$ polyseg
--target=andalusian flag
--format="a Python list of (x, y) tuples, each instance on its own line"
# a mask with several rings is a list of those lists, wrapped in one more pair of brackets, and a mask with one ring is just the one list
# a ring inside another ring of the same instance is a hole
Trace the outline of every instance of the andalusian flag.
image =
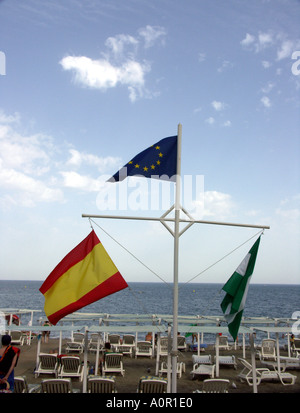
[(63, 317), (75, 311), (104, 297), (128, 287), (128, 286), (109, 256), (93, 230), (90, 234), (79, 244), (63, 258), (63, 259), (50, 274), (42, 285), (39, 291), (45, 296), (45, 303), (44, 310), (50, 322), (54, 325)]
[(237, 336), (246, 300), (251, 277), (254, 270), (258, 248), (260, 241), (260, 237), (259, 237), (234, 273), (223, 287), (222, 289), (227, 293), (224, 298), (221, 304), (221, 307), (228, 325), (229, 331), (235, 341)]
[(138, 154), (126, 164), (107, 181), (110, 182), (122, 181), (129, 176), (143, 176), (141, 177), (160, 179), (170, 181), (176, 181), (177, 165), (177, 136), (172, 136), (163, 139)]

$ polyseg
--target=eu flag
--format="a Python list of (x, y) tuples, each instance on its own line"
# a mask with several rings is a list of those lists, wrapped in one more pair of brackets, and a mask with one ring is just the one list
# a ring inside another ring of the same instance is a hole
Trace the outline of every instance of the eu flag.
[(163, 139), (141, 152), (133, 158), (108, 180), (108, 182), (115, 182), (124, 180), (127, 176), (140, 176), (171, 181), (176, 181), (175, 174), (176, 176), (177, 162), (177, 136), (172, 136)]

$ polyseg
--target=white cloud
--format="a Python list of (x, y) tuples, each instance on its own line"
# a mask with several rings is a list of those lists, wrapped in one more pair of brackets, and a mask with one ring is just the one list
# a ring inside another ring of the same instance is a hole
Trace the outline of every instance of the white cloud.
[(270, 68), (272, 65), (273, 64), (268, 61), (262, 61), (262, 66), (266, 69)]
[(148, 48), (154, 46), (158, 39), (161, 39), (162, 43), (164, 43), (165, 35), (166, 37), (166, 32), (165, 28), (158, 26), (153, 26), (147, 25), (147, 26), (138, 30), (139, 35), (144, 38), (145, 44), (145, 48)]
[(0, 140), (0, 149), (2, 164), (2, 168), (12, 168), (21, 169), (22, 172), (38, 176), (42, 175), (48, 171), (49, 167), (49, 156), (47, 152), (48, 147), (44, 140), (47, 137), (35, 135), (27, 137), (22, 136), (15, 132), (9, 127), (6, 131), (6, 136)]
[(115, 87), (119, 84), (126, 85), (130, 88), (133, 88), (141, 94), (145, 80), (144, 78), (145, 74), (149, 69), (148, 65), (143, 65), (136, 61), (130, 60), (126, 61), (120, 66), (114, 66), (109, 62), (103, 59), (93, 60), (84, 56), (69, 56), (62, 59), (60, 63), (65, 70), (72, 70), (75, 75), (75, 82), (87, 87), (104, 90)]
[(40, 176), (46, 173), (49, 169), (49, 164), (50, 156), (53, 150), (53, 143), (51, 137), (44, 134), (39, 134), (25, 135), (18, 132), (18, 126), (20, 119), (19, 115), (15, 116), (5, 115), (2, 113), (0, 117), (0, 163), (2, 170), (16, 169), (22, 171), (22, 173), (29, 174), (36, 176)]
[(265, 96), (264, 95), (261, 99), (261, 103), (267, 108), (270, 108), (271, 106), (271, 102), (269, 97)]
[(289, 40), (284, 40), (286, 41), (283, 41), (280, 47), (277, 52), (277, 60), (281, 60), (285, 58), (290, 58), (294, 49), (295, 46), (293, 42)]
[(208, 217), (211, 216), (219, 216), (221, 217), (228, 216), (232, 213), (232, 209), (234, 206), (231, 196), (227, 194), (215, 191), (206, 191), (204, 195), (204, 211), (205, 209), (204, 215)]
[(202, 107), (200, 106), (196, 108), (195, 108), (193, 112), (196, 113), (198, 113), (202, 111)]
[(206, 60), (206, 54), (204, 53), (199, 53), (198, 56), (198, 60), (200, 63)]
[(206, 123), (209, 123), (207, 124), (213, 125), (215, 123), (215, 119), (212, 117), (210, 117), (206, 119)]
[(78, 168), (85, 164), (93, 166), (97, 168), (99, 172), (105, 172), (109, 168), (116, 167), (121, 162), (120, 158), (110, 157), (103, 158), (92, 154), (82, 153), (75, 149), (70, 149), (69, 152), (71, 156), (68, 160), (66, 164), (68, 166)]
[(138, 30), (140, 38), (136, 38), (130, 35), (121, 34), (108, 38), (105, 43), (107, 51), (102, 54), (102, 58), (94, 59), (84, 56), (66, 56), (59, 62), (65, 71), (73, 71), (75, 83), (94, 89), (105, 90), (119, 86), (127, 86), (129, 93), (129, 98), (133, 102), (139, 97), (151, 96), (145, 87), (145, 76), (151, 69), (150, 64), (145, 61), (138, 60), (138, 51), (142, 40), (146, 49), (154, 45), (159, 39), (163, 40), (166, 33), (165, 29), (161, 27), (154, 27), (149, 25)]
[(12, 123), (18, 123), (20, 119), (20, 117), (19, 113), (15, 113), (14, 115), (6, 115), (1, 109), (0, 112), (0, 124), (5, 123), (3, 124)]
[[(281, 201), (279, 206), (276, 210), (276, 215), (288, 220), (288, 221), (292, 222), (296, 220), (299, 220), (300, 216), (300, 194), (291, 197), (283, 200)], [(296, 230), (297, 226), (295, 229)]]
[(15, 192), (15, 196), (9, 198), (14, 199), (16, 204), (20, 204), (21, 206), (32, 207), (41, 202), (59, 202), (63, 201), (63, 194), (60, 189), (52, 188), (40, 180), (37, 180), (21, 172), (11, 169), (5, 169), (0, 166), (0, 187), (7, 189), (11, 192)]
[(258, 41), (256, 45), (257, 51), (259, 51), (269, 46), (273, 43), (273, 36), (269, 33), (260, 33), (258, 36)]
[(242, 46), (247, 48), (251, 50), (252, 48), (255, 52), (259, 52), (268, 47), (273, 43), (273, 36), (269, 33), (259, 33), (257, 37), (251, 34), (247, 33), (246, 36), (240, 43)]
[(255, 36), (251, 35), (252, 34), (247, 33), (245, 38), (240, 42), (243, 46), (248, 46), (252, 44), (255, 40)]
[(226, 106), (225, 103), (218, 101), (213, 101), (211, 104), (216, 111), (220, 111), (225, 109)]
[(82, 190), (89, 192), (96, 192), (100, 190), (103, 185), (103, 184), (100, 180), (96, 179), (93, 178), (89, 176), (81, 175), (78, 173), (74, 171), (64, 171), (59, 173), (63, 176), (63, 186), (65, 187)]
[(139, 41), (132, 36), (128, 35), (121, 34), (114, 37), (110, 37), (106, 40), (105, 45), (112, 50), (113, 53), (115, 57), (120, 58), (124, 56), (124, 53), (127, 46), (132, 46), (137, 47)]
[(17, 127), (20, 121), (20, 115), (6, 115), (1, 111), (0, 120), (0, 187), (5, 191), (1, 199), (1, 207), (7, 207), (7, 204), (16, 204), (30, 207), (39, 202), (54, 202), (63, 200), (63, 194), (61, 190), (57, 188), (53, 188), (48, 181), (48, 174), (51, 161), (50, 157), (53, 149), (52, 139), (44, 134), (35, 134), (27, 136), (22, 135), (17, 131)]
[(267, 85), (262, 88), (262, 92), (265, 94), (270, 93), (275, 86), (276, 85), (272, 82), (268, 82)]
[[(7, 115), (0, 111), (0, 187), (1, 191), (0, 204), (1, 209), (6, 210), (13, 206), (35, 207), (38, 203), (64, 202), (64, 187), (89, 191), (97, 191), (101, 187), (100, 178), (96, 179), (74, 171), (82, 167), (88, 166), (90, 172), (94, 167), (97, 175), (120, 164), (120, 159), (112, 157), (99, 157), (92, 154), (82, 153), (73, 148), (66, 152), (63, 147), (56, 145), (51, 137), (41, 134), (25, 135), (17, 131), (24, 128), (20, 120), (20, 116)], [(69, 158), (58, 161), (54, 157), (55, 153), (64, 157), (70, 154)], [(72, 170), (60, 171), (61, 165)]]
[(256, 217), (260, 215), (261, 213), (261, 211), (259, 210), (252, 209), (252, 210), (247, 211), (246, 210), (245, 215), (251, 217)]
[(231, 122), (232, 121), (228, 120), (224, 122), (223, 125), (225, 127), (230, 127), (231, 126)]
[(287, 218), (291, 220), (298, 219), (300, 218), (300, 209), (298, 208), (291, 209), (287, 210), (281, 209), (283, 208), (279, 208), (275, 210), (276, 214), (281, 216), (282, 217)]
[[(299, 49), (300, 45), (299, 39), (288, 39), (286, 35), (282, 33), (277, 34), (268, 32), (260, 32), (257, 36), (251, 35), (247, 33), (245, 38), (240, 42), (241, 45), (249, 50), (252, 50), (257, 53), (261, 52), (267, 48), (272, 48), (276, 54), (276, 60), (279, 61), (286, 58), (291, 58), (292, 52)], [(272, 65), (268, 60), (263, 60), (262, 64), (264, 68), (268, 68)]]
[(220, 74), (221, 73), (228, 69), (228, 68), (232, 68), (234, 66), (233, 63), (227, 60), (224, 60), (221, 65), (217, 70)]
[(235, 206), (231, 196), (228, 194), (216, 191), (205, 191), (203, 196), (201, 200), (195, 201), (193, 205), (197, 212), (192, 216), (196, 216), (200, 219), (205, 219), (215, 217), (219, 219), (223, 219), (228, 217), (232, 215), (232, 211)]

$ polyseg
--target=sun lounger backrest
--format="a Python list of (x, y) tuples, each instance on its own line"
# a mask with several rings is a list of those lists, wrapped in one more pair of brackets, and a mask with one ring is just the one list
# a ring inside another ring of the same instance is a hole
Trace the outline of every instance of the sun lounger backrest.
[(124, 335), (123, 338), (123, 344), (126, 345), (134, 345), (135, 340), (135, 336), (133, 335)]
[(139, 386), (139, 393), (164, 393), (166, 392), (167, 382), (162, 380), (157, 379), (144, 379), (140, 381)]
[(300, 338), (295, 338), (294, 341), (294, 349), (300, 351)]
[(69, 356), (63, 356), (65, 357), (61, 357), (61, 362), (63, 366), (64, 372), (64, 373), (73, 372), (77, 372), (81, 362), (79, 357)]
[(45, 379), (47, 380), (42, 380), (41, 385), (43, 394), (44, 393), (70, 393), (71, 391), (71, 383), (70, 379)]
[(250, 363), (246, 360), (242, 358), (239, 358), (239, 360), (243, 365), (245, 368), (249, 369), (249, 371), (252, 371), (252, 367)]
[(91, 393), (110, 393), (115, 392), (115, 380), (113, 379), (101, 377), (96, 377), (92, 378), (88, 378), (88, 391)]
[(108, 340), (110, 343), (111, 344), (115, 344), (119, 345), (120, 343), (120, 335), (116, 334), (109, 334), (108, 339)]
[(15, 377), (14, 380), (14, 393), (28, 393), (28, 386), (25, 378), (23, 377)]
[(73, 335), (73, 342), (82, 343), (83, 345), (84, 339), (84, 334), (82, 333), (74, 332)]
[(228, 393), (228, 388), (230, 383), (229, 380), (225, 379), (207, 379), (203, 381), (203, 387), (202, 392), (205, 393)]
[(201, 364), (211, 364), (211, 355), (204, 355), (202, 356), (192, 355), (192, 361), (194, 365), (196, 363)]
[(114, 367), (119, 367), (121, 363), (123, 356), (123, 354), (117, 353), (109, 353), (105, 355), (105, 363), (109, 368)]
[(56, 365), (57, 361), (57, 355), (55, 354), (40, 354), (39, 357), (41, 363), (41, 367), (45, 369), (54, 369)]

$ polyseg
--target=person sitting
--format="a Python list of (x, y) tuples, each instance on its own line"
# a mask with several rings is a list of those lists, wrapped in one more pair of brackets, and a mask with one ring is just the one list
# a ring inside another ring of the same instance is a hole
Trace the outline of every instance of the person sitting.
[(149, 341), (152, 342), (152, 333), (150, 332), (148, 332), (145, 338), (145, 341)]
[(295, 344), (295, 338), (294, 334), (291, 334), (290, 339), (290, 346), (292, 350), (294, 350)]
[(102, 358), (99, 361), (99, 368), (101, 375), (103, 371), (102, 372), (102, 367), (104, 363), (105, 359), (105, 355), (112, 352), (111, 345), (109, 342), (106, 342), (104, 347), (105, 349), (105, 351)]
[(7, 386), (7, 382), (9, 385), (9, 390), (13, 393), (14, 387), (14, 368), (16, 367), (20, 352), (18, 348), (11, 346), (11, 335), (2, 335), (2, 347), (0, 350), (0, 385), (1, 389), (5, 389)]
[[(48, 343), (49, 338), (50, 334), (50, 333), (49, 329), (48, 331), (43, 331), (42, 334), (42, 342)], [(51, 324), (47, 319), (43, 324), (43, 326), (51, 326)]]

